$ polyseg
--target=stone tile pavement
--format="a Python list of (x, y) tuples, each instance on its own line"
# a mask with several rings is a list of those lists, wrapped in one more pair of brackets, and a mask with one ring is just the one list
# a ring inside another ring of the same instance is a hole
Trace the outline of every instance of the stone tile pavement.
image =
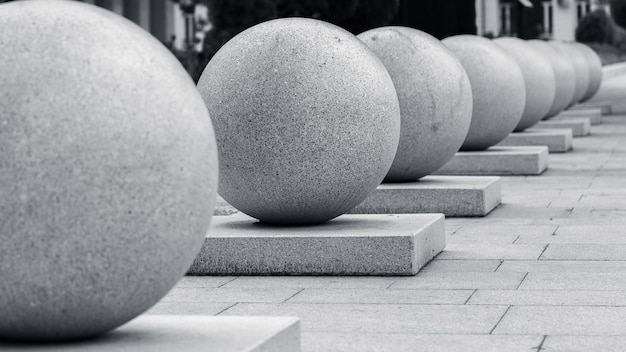
[(288, 315), (302, 318), (302, 351), (626, 351), (626, 115), (604, 117), (604, 124), (592, 127), (592, 135), (574, 139), (574, 151), (564, 154), (550, 154), (550, 169), (540, 176), (503, 177), (503, 205), (485, 218), (446, 218), (448, 244), (445, 251), (414, 277), (186, 277), (149, 313), (229, 315)]

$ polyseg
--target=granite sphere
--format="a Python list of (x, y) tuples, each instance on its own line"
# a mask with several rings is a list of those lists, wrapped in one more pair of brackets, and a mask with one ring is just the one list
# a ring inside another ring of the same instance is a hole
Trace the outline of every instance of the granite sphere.
[(555, 116), (566, 108), (573, 99), (576, 87), (575, 70), (572, 63), (554, 50), (551, 45), (542, 40), (530, 40), (526, 42), (547, 58), (551, 63), (556, 79), (556, 91), (554, 100), (548, 112), (543, 119)]
[(466, 71), (472, 88), (473, 98), (473, 109), (471, 122), (468, 134), (460, 150), (468, 151), (473, 150), (483, 150), (500, 142), (517, 126), (522, 116), (526, 99), (526, 94), (523, 74), (517, 62), (499, 46), (488, 39), (473, 35), (458, 35), (446, 38), (442, 41), (455, 55), (459, 59)]
[(209, 62), (201, 76), (198, 86), (214, 122), (220, 162), (219, 194), (228, 202), (241, 211), (266, 223), (295, 225), (322, 223), (346, 212), (361, 202), (380, 184), (390, 167), (397, 149), (400, 132), (400, 109), (394, 85), (383, 64), (370, 49), (355, 36), (337, 26), (318, 20), (299, 18), (288, 18), (265, 22), (247, 29), (226, 43)]
[(0, 6), (0, 118), (2, 125), (0, 132), (0, 243), (0, 339), (43, 341), (82, 339), (106, 332), (141, 314), (166, 294), (185, 273), (199, 251), (209, 226), (217, 190), (217, 149), (209, 115), (192, 81), (175, 57), (151, 35), (125, 18), (92, 5), (71, 1), (13, 1)]
[(576, 82), (574, 95), (567, 107), (570, 107), (579, 102), (585, 95), (589, 87), (590, 79), (590, 73), (588, 64), (584, 54), (567, 43), (559, 41), (550, 41), (549, 44), (559, 53), (569, 60), (574, 67), (575, 78)]
[(602, 82), (603, 76), (602, 63), (597, 53), (592, 49), (586, 45), (582, 43), (576, 42), (570, 43), (574, 48), (582, 53), (587, 61), (589, 68), (589, 85), (587, 90), (581, 101), (585, 101), (589, 99), (594, 96), (599, 89)]
[(445, 164), (458, 151), (466, 136), (470, 125), (472, 109), (472, 95), (469, 80), (461, 64), (441, 42), (427, 33), (407, 27), (382, 27), (359, 34), (358, 37), (372, 49), (382, 61), (390, 74), (397, 92), (401, 110), (401, 133), (399, 147), (385, 181), (394, 182), (414, 181), (435, 171)]
[(556, 81), (554, 71), (548, 59), (523, 40), (511, 37), (501, 37), (493, 41), (500, 46), (517, 61), (523, 73), (526, 90), (526, 102), (522, 116), (514, 131), (518, 132), (534, 125), (542, 119), (548, 112), (554, 100), (556, 93)]

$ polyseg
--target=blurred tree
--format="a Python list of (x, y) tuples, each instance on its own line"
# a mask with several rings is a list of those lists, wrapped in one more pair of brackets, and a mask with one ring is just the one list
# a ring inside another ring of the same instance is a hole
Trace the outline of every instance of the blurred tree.
[(622, 27), (626, 27), (626, 0), (610, 0), (610, 7), (611, 15), (616, 23), (618, 25)]
[(402, 25), (418, 29), (426, 32), (440, 39), (450, 36), (460, 34), (477, 34), (476, 21), (475, 0), (400, 0), (400, 9), (397, 17), (394, 22), (398, 25)]
[(614, 43), (615, 29), (615, 25), (611, 19), (604, 10), (598, 9), (588, 14), (581, 19), (575, 31), (575, 37), (576, 41), (590, 43), (603, 43), (612, 44)]

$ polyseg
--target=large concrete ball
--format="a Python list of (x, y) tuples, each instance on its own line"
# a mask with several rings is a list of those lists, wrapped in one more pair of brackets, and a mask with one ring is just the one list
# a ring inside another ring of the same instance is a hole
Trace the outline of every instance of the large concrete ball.
[(0, 338), (19, 340), (60, 340), (79, 339), (101, 334), (126, 322), (148, 309), (170, 290), (191, 265), (200, 248), (209, 226), (217, 190), (217, 149), (209, 115), (191, 79), (175, 57), (151, 35), (121, 16), (79, 1), (15, 1), (0, 5), (0, 151)]
[(397, 92), (401, 111), (401, 135), (398, 150), (385, 181), (394, 182), (414, 181), (435, 171), (445, 164), (458, 151), (466, 136), (470, 125), (472, 109), (472, 98), (471, 87), (465, 71), (459, 61), (439, 40), (424, 32), (415, 29), (403, 27), (384, 27), (361, 33), (358, 37), (374, 51), (385, 65), (391, 76)]
[(549, 44), (559, 53), (568, 59), (573, 64), (574, 68), (576, 83), (574, 96), (567, 107), (570, 107), (580, 101), (585, 95), (589, 87), (590, 77), (589, 67), (585, 55), (567, 43), (558, 41), (550, 41)]
[(603, 76), (602, 63), (597, 53), (592, 49), (586, 45), (578, 42), (574, 42), (570, 44), (576, 49), (580, 51), (584, 56), (587, 61), (589, 68), (589, 85), (587, 90), (581, 101), (585, 101), (591, 98), (599, 89), (602, 82)]
[(542, 54), (529, 45), (523, 40), (511, 37), (503, 37), (493, 40), (517, 61), (523, 73), (526, 90), (526, 102), (521, 119), (514, 131), (522, 131), (534, 125), (538, 122), (548, 113), (556, 95), (556, 81), (554, 71), (548, 59)]
[(468, 134), (460, 150), (483, 150), (500, 142), (518, 125), (524, 109), (526, 96), (523, 74), (517, 62), (500, 47), (488, 39), (473, 35), (459, 35), (446, 38), (442, 41), (455, 55), (461, 62), (469, 78), (473, 94), (473, 109), (471, 122)]
[(393, 83), (383, 64), (369, 48), (352, 34), (338, 27), (322, 21), (300, 18), (290, 18), (269, 21), (249, 28), (226, 43), (209, 62), (197, 85), (213, 118), (221, 167), (219, 190), (224, 199), (241, 211), (266, 223), (285, 224), (312, 224), (324, 222), (342, 214), (360, 203), (380, 184), (390, 167), (397, 149), (400, 132), (400, 108)]
[(529, 40), (527, 43), (544, 55), (551, 63), (556, 79), (556, 92), (554, 100), (548, 112), (543, 119), (555, 116), (567, 107), (573, 99), (576, 88), (576, 81), (574, 67), (572, 63), (557, 52), (553, 47), (542, 40)]

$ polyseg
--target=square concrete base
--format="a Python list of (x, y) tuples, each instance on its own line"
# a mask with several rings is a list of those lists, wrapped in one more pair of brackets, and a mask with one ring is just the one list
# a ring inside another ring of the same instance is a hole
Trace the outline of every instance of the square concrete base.
[(350, 213), (367, 214), (431, 213), (435, 212), (445, 214), (445, 216), (485, 216), (501, 203), (501, 184), (500, 177), (488, 176), (426, 176), (418, 181), (403, 183), (388, 183), (382, 184), (362, 203), (350, 211)]
[(213, 223), (200, 252), (188, 273), (192, 275), (398, 275), (414, 275), (436, 255), (443, 250), (445, 243), (444, 215), (440, 214), (362, 215), (343, 215), (324, 224), (292, 227), (267, 225), (243, 214), (213, 217)]
[(566, 110), (553, 117), (552, 119), (563, 120), (561, 119), (582, 118), (589, 118), (591, 125), (597, 125), (602, 124), (602, 116), (601, 109), (597, 108), (589, 108), (591, 109), (570, 110)]
[(451, 160), (435, 173), (441, 175), (539, 175), (548, 168), (548, 148), (545, 146), (513, 146), (507, 147), (499, 146), (495, 146), (483, 151), (465, 151), (457, 152)]
[(497, 146), (547, 146), (550, 153), (563, 153), (572, 149), (573, 141), (573, 134), (571, 129), (535, 129), (531, 128), (521, 132), (516, 132), (512, 133), (500, 143)]
[(115, 330), (97, 338), (73, 342), (48, 344), (19, 344), (0, 341), (0, 350), (5, 351), (13, 350), (47, 352), (83, 351), (92, 352), (124, 352), (128, 351), (165, 352), (173, 351), (182, 352), (210, 351), (231, 352), (255, 352), (270, 351), (287, 352), (300, 351), (300, 326), (298, 317), (233, 317), (166, 315), (142, 315)]
[(599, 108), (601, 111), (602, 115), (611, 115), (612, 113), (612, 103), (608, 101), (599, 101), (597, 102), (586, 102), (574, 105), (568, 110), (578, 110), (592, 108)]
[(563, 128), (571, 129), (574, 137), (586, 136), (590, 134), (590, 125), (591, 127), (590, 119), (586, 118), (569, 118), (565, 119), (557, 119), (543, 120), (538, 123), (533, 127), (544, 129), (565, 129)]

